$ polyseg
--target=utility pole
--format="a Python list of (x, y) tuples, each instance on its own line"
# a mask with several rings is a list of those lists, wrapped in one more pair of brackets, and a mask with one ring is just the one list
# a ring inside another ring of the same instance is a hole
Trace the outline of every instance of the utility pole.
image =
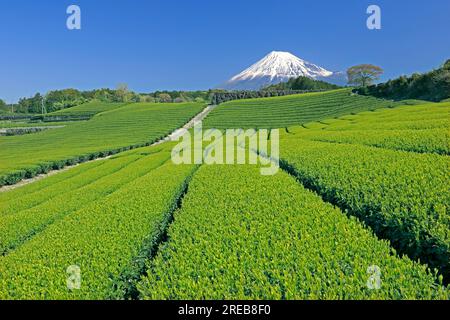
[(41, 105), (41, 112), (43, 116), (44, 114), (45, 112), (46, 114), (46, 108), (44, 103), (45, 97), (46, 96), (42, 96)]

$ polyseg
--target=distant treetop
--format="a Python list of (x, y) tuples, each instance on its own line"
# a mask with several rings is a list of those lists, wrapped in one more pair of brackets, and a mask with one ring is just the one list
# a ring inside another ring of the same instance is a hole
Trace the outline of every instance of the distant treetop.
[(322, 81), (312, 79), (304, 76), (299, 76), (301, 77), (293, 78), (289, 79), (287, 82), (283, 82), (275, 85), (270, 85), (262, 90), (306, 90), (310, 91), (321, 90), (332, 90), (340, 88), (339, 86)]

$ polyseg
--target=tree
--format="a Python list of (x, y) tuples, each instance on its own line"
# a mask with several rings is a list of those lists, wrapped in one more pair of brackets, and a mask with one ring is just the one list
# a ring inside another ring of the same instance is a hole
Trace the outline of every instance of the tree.
[(175, 103), (180, 103), (187, 102), (186, 98), (185, 98), (181, 96), (176, 98), (172, 101)]
[(128, 87), (128, 85), (124, 83), (122, 83), (118, 85), (116, 89), (116, 93), (118, 102), (128, 102), (128, 101), (130, 97)]
[(449, 59), (444, 63), (443, 68), (445, 70), (450, 70), (450, 59)]
[(30, 113), (42, 113), (42, 105), (43, 97), (40, 93), (36, 93), (35, 96), (29, 99), (29, 103), (27, 112)]
[(353, 66), (347, 70), (348, 82), (349, 84), (359, 86), (365, 87), (371, 84), (376, 80), (378, 80), (380, 75), (383, 74), (383, 69), (377, 66), (369, 64), (363, 64), (361, 65)]
[(6, 110), (6, 106), (7, 107), (5, 102), (1, 99), (0, 100), (0, 109), (2, 110)]
[(291, 90), (308, 91), (331, 90), (340, 88), (339, 86), (322, 81), (308, 78), (308, 77), (301, 76), (296, 78), (291, 78), (286, 82), (282, 82), (278, 84), (267, 86), (261, 90), (268, 91), (276, 91)]
[(143, 95), (141, 99), (141, 102), (151, 103), (155, 103), (156, 101), (154, 97), (150, 95)]
[(170, 95), (166, 93), (160, 93), (158, 96), (159, 101), (163, 103), (173, 102), (172, 101), (172, 99)]
[(48, 112), (51, 112), (66, 108), (72, 107), (83, 103), (89, 101), (83, 97), (81, 92), (75, 89), (71, 89), (67, 89), (51, 91), (46, 94), (45, 101), (45, 105)]

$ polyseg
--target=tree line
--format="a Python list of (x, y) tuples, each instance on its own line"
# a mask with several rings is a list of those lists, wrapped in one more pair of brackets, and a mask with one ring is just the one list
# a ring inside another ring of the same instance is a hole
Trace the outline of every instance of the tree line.
[(364, 95), (369, 95), (381, 98), (396, 100), (417, 99), (438, 102), (450, 98), (450, 58), (439, 68), (423, 74), (415, 73), (409, 77), (405, 76), (402, 76), (396, 79), (387, 81), (387, 82), (374, 85), (365, 85), (362, 83), (358, 83), (362, 86), (354, 90), (356, 93)]
[[(94, 100), (105, 102), (140, 102), (163, 103), (199, 102), (217, 104), (232, 100), (281, 96), (301, 93), (331, 90), (340, 88), (339, 86), (322, 81), (315, 80), (302, 76), (297, 78), (293, 78), (285, 82), (269, 86), (258, 91), (227, 91), (223, 90), (191, 91), (158, 91), (150, 93), (137, 93), (129, 90), (127, 84), (119, 84), (116, 89), (105, 88), (86, 91), (80, 91), (76, 89), (67, 89), (51, 91), (44, 95), (37, 93), (32, 97), (20, 99), (17, 104), (8, 105), (0, 98), (0, 113), (40, 114), (52, 112), (82, 104)], [(376, 97), (395, 100), (416, 99), (435, 101), (439, 101), (450, 98), (450, 58), (442, 67), (427, 73), (421, 74), (416, 73), (409, 77), (404, 76), (378, 84), (373, 84), (384, 71), (378, 66), (366, 64), (351, 67), (347, 70), (348, 84), (357, 86), (354, 92), (364, 95), (371, 95)]]
[(284, 82), (266, 87), (264, 90), (273, 90), (277, 91), (294, 90), (309, 91), (332, 90), (336, 89), (341, 88), (340, 86), (328, 83), (328, 82), (317, 80), (312, 79), (304, 76), (289, 79), (287, 82)]
[(273, 97), (312, 92), (317, 92), (337, 89), (341, 88), (340, 86), (302, 76), (298, 77), (292, 78), (287, 81), (265, 87), (258, 91), (244, 90), (229, 91), (221, 90), (215, 90), (210, 97), (211, 104), (218, 104), (233, 100), (248, 99), (258, 98)]
[(86, 91), (82, 91), (75, 89), (67, 89), (50, 91), (44, 95), (37, 93), (33, 96), (28, 98), (22, 98), (15, 104), (7, 105), (0, 99), (0, 112), (27, 114), (35, 114), (48, 113), (75, 106), (91, 101), (95, 100), (103, 102), (117, 102), (124, 103), (143, 102), (160, 103), (205, 102), (209, 101), (212, 90), (208, 91), (158, 91), (150, 93), (137, 93), (128, 89), (127, 84), (121, 84), (115, 89), (104, 88)]
[(312, 92), (324, 91), (326, 90), (261, 90), (257, 91), (217, 91), (212, 94), (211, 99), (211, 104), (216, 105), (229, 101), (235, 100), (261, 98), (283, 96), (297, 94)]
[(5, 102), (1, 99), (0, 100), (0, 113), (5, 112), (9, 109), (8, 108)]

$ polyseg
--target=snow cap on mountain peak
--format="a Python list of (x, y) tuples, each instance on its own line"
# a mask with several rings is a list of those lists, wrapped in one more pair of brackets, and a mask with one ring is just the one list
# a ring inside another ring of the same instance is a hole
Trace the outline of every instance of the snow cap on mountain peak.
[(265, 57), (270, 56), (276, 56), (288, 58), (297, 58), (297, 57), (289, 52), (285, 51), (272, 51)]
[(222, 88), (231, 89), (246, 89), (255, 90), (267, 85), (274, 84), (287, 81), (291, 78), (296, 78), (302, 76), (308, 77), (314, 79), (327, 79), (335, 75), (334, 73), (314, 64), (299, 58), (289, 52), (281, 51), (272, 51), (256, 63), (237, 75), (231, 78)]
[(272, 79), (277, 78), (288, 79), (294, 77), (305, 76), (313, 78), (319, 77), (325, 77), (331, 75), (332, 72), (301, 59), (288, 52), (278, 51), (272, 51), (262, 59), (241, 73), (232, 78), (230, 81), (244, 80), (253, 79), (257, 77), (269, 77)]

